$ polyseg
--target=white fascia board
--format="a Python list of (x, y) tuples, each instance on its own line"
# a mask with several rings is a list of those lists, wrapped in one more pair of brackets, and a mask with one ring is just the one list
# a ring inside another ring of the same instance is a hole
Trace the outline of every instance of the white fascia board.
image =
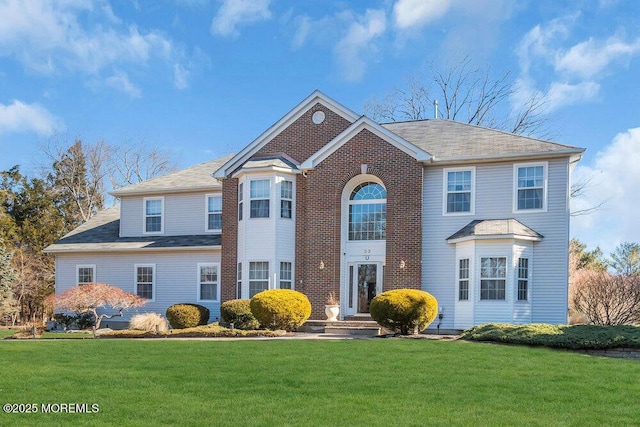
[(253, 155), (280, 133), (299, 118), (318, 102), (352, 123), (359, 117), (356, 113), (334, 100), (330, 98), (320, 91), (316, 90), (311, 94), (252, 142), (243, 149), (213, 174), (214, 178), (224, 178), (239, 165), (245, 162)]
[(525, 160), (553, 158), (566, 157), (581, 156), (585, 149), (579, 148), (581, 149), (570, 149), (553, 151), (537, 152), (527, 152), (508, 154), (500, 154), (477, 156), (441, 157), (443, 158), (433, 157), (430, 160), (431, 163), (446, 164), (471, 163), (490, 162), (503, 160), (508, 161), (519, 159)]
[(363, 116), (330, 142), (315, 153), (308, 159), (302, 163), (301, 170), (310, 170), (314, 168), (363, 130), (367, 129), (375, 135), (419, 161), (424, 162), (431, 160), (432, 156), (428, 153), (412, 144), (368, 118)]
[(159, 195), (179, 193), (188, 193), (206, 191), (219, 192), (223, 189), (221, 185), (216, 185), (214, 186), (209, 185), (205, 186), (197, 186), (175, 187), (171, 187), (152, 189), (144, 189), (129, 191), (123, 191), (115, 190), (107, 193), (115, 197), (137, 196), (146, 195)]
[(296, 174), (301, 174), (302, 172), (296, 169), (286, 168), (274, 166), (266, 166), (268, 167), (252, 168), (242, 168), (236, 172), (230, 177), (236, 178), (246, 174), (250, 174), (266, 172), (270, 173), (274, 172), (278, 172), (282, 173), (295, 175)]

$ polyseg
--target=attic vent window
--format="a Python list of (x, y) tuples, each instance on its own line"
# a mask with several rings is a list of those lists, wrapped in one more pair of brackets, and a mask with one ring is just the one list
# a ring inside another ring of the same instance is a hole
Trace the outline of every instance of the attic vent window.
[(312, 116), (312, 120), (314, 124), (318, 125), (324, 122), (325, 118), (325, 113), (322, 111), (315, 111)]

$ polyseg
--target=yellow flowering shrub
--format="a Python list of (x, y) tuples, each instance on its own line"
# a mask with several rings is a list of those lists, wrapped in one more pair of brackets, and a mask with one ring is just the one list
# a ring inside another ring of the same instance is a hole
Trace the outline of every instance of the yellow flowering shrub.
[(311, 316), (311, 305), (307, 297), (298, 291), (285, 289), (275, 289), (261, 292), (255, 295), (251, 298), (250, 305), (251, 311), (262, 326), (274, 330), (279, 329), (291, 331), (300, 326)]
[(384, 292), (376, 296), (372, 301), (370, 307), (370, 313), (372, 318), (379, 324), (384, 327), (400, 333), (404, 336), (422, 331), (435, 319), (438, 309), (437, 299), (427, 292), (415, 289), (397, 289)]

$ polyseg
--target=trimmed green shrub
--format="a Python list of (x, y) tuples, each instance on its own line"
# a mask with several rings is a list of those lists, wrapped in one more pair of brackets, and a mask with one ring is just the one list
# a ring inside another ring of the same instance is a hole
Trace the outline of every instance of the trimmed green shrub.
[(542, 346), (570, 349), (605, 349), (621, 347), (640, 348), (640, 326), (622, 325), (601, 326), (597, 325), (565, 325), (531, 324), (520, 325), (506, 324), (482, 324), (466, 330), (461, 334), (460, 339), (475, 341), (485, 341), (503, 343)]
[(276, 289), (261, 292), (255, 295), (250, 301), (251, 312), (255, 317), (263, 326), (273, 330), (279, 329), (291, 331), (300, 326), (311, 316), (311, 305), (307, 297), (298, 291), (285, 289)]
[(181, 329), (194, 327), (200, 325), (206, 325), (210, 316), (209, 309), (203, 306), (196, 304), (185, 303), (181, 304), (176, 304), (169, 307), (166, 312), (166, 317), (173, 329)]
[(430, 294), (424, 291), (413, 289), (397, 289), (384, 292), (376, 296), (372, 301), (370, 307), (370, 313), (372, 318), (379, 324), (384, 327), (404, 335), (414, 334), (425, 329), (435, 319), (438, 308), (437, 300)]
[(260, 329), (260, 324), (251, 312), (250, 301), (249, 299), (235, 299), (224, 302), (220, 308), (222, 321), (231, 324), (232, 322), (235, 328), (246, 330)]

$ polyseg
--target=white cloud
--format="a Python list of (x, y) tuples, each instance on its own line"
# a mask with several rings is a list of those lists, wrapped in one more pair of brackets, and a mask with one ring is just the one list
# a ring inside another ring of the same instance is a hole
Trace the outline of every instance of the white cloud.
[(573, 174), (573, 180), (592, 179), (585, 196), (572, 201), (572, 210), (584, 209), (595, 206), (602, 202), (606, 202), (600, 209), (590, 214), (576, 217), (572, 220), (572, 235), (587, 243), (591, 249), (598, 245), (608, 254), (621, 242), (630, 241), (640, 242), (640, 208), (640, 197), (637, 192), (640, 184), (640, 128), (633, 128), (615, 136), (612, 142), (599, 152), (591, 165), (578, 165)]
[(341, 65), (343, 74), (347, 80), (354, 81), (360, 80), (364, 74), (366, 67), (366, 60), (365, 56), (374, 57), (377, 51), (377, 47), (374, 40), (385, 32), (386, 26), (386, 17), (384, 11), (380, 10), (367, 10), (364, 16), (360, 16), (356, 21), (351, 24), (345, 35), (338, 43), (334, 49)]
[(394, 21), (396, 27), (403, 30), (416, 27), (422, 27), (441, 18), (449, 9), (453, 1), (451, 0), (398, 0), (394, 5), (393, 9)]
[(27, 132), (34, 132), (40, 135), (49, 135), (62, 127), (62, 123), (47, 110), (38, 104), (26, 104), (15, 99), (11, 104), (7, 105), (0, 104), (0, 134)]
[(116, 72), (115, 74), (105, 79), (107, 85), (115, 89), (128, 95), (132, 98), (141, 98), (141, 90), (132, 83), (129, 78), (127, 74), (123, 72)]
[[(94, 83), (99, 75), (110, 68), (139, 67), (146, 65), (153, 60), (158, 60), (165, 64), (167, 71), (173, 71), (173, 64), (185, 61), (185, 53), (175, 46), (173, 41), (157, 30), (143, 30), (134, 25), (126, 25), (113, 12), (108, 2), (101, 0), (50, 0), (46, 1), (30, 0), (7, 0), (0, 3), (0, 56), (11, 56), (16, 58), (29, 70), (47, 74), (65, 74), (71, 72), (89, 75)], [(113, 85), (113, 79), (102, 83), (106, 85)]]
[(615, 36), (604, 39), (591, 38), (577, 42), (567, 42), (571, 38), (573, 28), (581, 15), (577, 13), (534, 26), (522, 39), (516, 51), (519, 58), (520, 70), (520, 91), (512, 96), (512, 102), (516, 107), (532, 93), (546, 93), (547, 106), (550, 111), (564, 107), (590, 101), (598, 98), (601, 86), (600, 81), (607, 73), (612, 72), (616, 63), (640, 53), (640, 38), (629, 43)]
[(174, 64), (174, 82), (175, 86), (179, 89), (186, 89), (188, 86), (188, 82), (190, 71), (188, 70), (180, 64)]
[(586, 79), (591, 78), (605, 70), (613, 62), (619, 59), (628, 58), (640, 52), (640, 39), (637, 39), (630, 43), (628, 43), (615, 37), (611, 37), (605, 41), (600, 41), (590, 38), (586, 41), (576, 44), (566, 51), (557, 53), (555, 61), (556, 70)]
[(223, 0), (222, 5), (213, 19), (210, 27), (211, 33), (223, 36), (236, 36), (239, 34), (237, 27), (244, 24), (248, 24), (270, 19), (271, 15), (269, 8), (270, 0)]

